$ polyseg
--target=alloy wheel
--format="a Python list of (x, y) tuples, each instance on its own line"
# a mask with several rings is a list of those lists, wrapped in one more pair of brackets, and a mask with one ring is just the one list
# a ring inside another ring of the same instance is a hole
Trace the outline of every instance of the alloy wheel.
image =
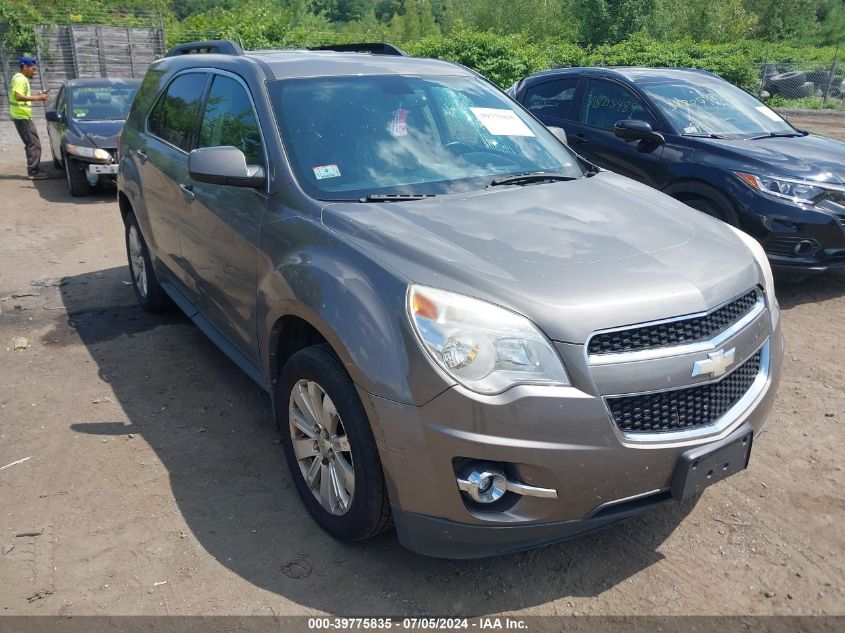
[(325, 510), (336, 516), (344, 515), (349, 509), (352, 501), (355, 485), (352, 453), (341, 419), (330, 397), (319, 384), (311, 380), (301, 379), (293, 386), (289, 401), (289, 427), (294, 453), (305, 483)]
[(147, 297), (147, 277), (146, 266), (141, 239), (137, 227), (133, 224), (129, 229), (128, 241), (129, 243), (129, 250), (130, 270), (134, 284), (142, 297)]

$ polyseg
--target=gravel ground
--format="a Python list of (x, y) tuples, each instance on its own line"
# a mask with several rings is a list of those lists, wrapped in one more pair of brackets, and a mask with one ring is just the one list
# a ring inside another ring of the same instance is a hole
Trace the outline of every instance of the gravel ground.
[[(393, 614), (845, 614), (845, 474), (842, 469), (845, 440), (845, 343), (845, 276), (826, 275), (779, 289), (788, 348), (782, 385), (767, 431), (756, 441), (750, 469), (707, 490), (696, 505), (670, 505), (600, 533), (540, 550), (481, 561), (444, 561), (419, 557), (402, 549), (391, 532), (365, 544), (342, 545), (319, 531), (303, 510), (285, 467), (265, 396), (182, 315), (150, 316), (136, 307), (125, 263), (122, 228), (112, 193), (71, 200), (62, 179), (34, 183), (24, 178), (21, 145), (8, 122), (0, 125), (0, 372), (0, 467), (23, 460), (0, 470), (0, 614)], [(844, 135), (840, 120), (792, 118), (797, 125)], [(14, 339), (25, 336), (27, 348), (15, 352)]]

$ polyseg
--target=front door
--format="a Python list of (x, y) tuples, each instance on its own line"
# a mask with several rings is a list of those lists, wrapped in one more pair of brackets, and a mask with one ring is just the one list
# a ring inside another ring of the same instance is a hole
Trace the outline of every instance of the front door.
[(639, 120), (648, 122), (654, 131), (660, 131), (656, 118), (637, 95), (620, 83), (603, 79), (590, 79), (581, 102), (578, 120), (570, 125), (573, 131), (569, 136), (570, 143), (576, 151), (595, 164), (655, 187), (661, 179), (659, 175), (662, 171), (661, 160), (663, 145), (648, 141), (626, 141), (616, 136), (613, 130), (616, 122), (622, 120)]
[[(197, 304), (200, 311), (226, 338), (257, 365), (258, 357), (255, 323), (255, 306), (257, 282), (257, 246), (260, 228), (267, 202), (266, 188), (262, 189), (202, 183), (185, 179), (184, 183), (193, 195), (193, 200), (188, 203), (181, 228), (182, 252), (197, 290)], [(234, 75), (214, 74), (199, 130), (197, 147), (233, 146), (244, 152), (248, 165), (262, 166), (267, 170), (264, 146), (256, 115), (246, 85)]]

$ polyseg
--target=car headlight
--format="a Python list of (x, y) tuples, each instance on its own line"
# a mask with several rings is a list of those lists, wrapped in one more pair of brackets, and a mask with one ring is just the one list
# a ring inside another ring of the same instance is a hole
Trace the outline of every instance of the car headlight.
[(761, 269), (763, 277), (763, 284), (769, 307), (773, 326), (775, 326), (779, 318), (779, 304), (776, 297), (775, 288), (772, 270), (767, 256), (763, 248), (758, 241), (748, 234), (733, 226), (728, 225), (731, 230), (739, 237), (752, 253), (757, 263)]
[(72, 155), (99, 161), (108, 161), (111, 159), (111, 155), (108, 151), (101, 149), (75, 145), (71, 144), (66, 144), (66, 151)]
[(742, 172), (734, 172), (745, 184), (762, 193), (797, 202), (813, 204), (826, 193), (824, 188), (800, 181), (778, 179), (770, 177), (760, 176)]
[(411, 284), (408, 290), (407, 310), (414, 329), (427, 352), (442, 369), (464, 387), (483, 394), (499, 393), (516, 384), (535, 384), (567, 386), (571, 384), (559, 356), (543, 333), (525, 317), (493, 304), (452, 292)]

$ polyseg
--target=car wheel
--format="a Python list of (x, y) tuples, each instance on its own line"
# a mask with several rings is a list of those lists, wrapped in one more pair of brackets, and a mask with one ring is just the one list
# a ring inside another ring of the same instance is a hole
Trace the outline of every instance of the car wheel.
[(682, 200), (685, 204), (710, 216), (732, 225), (736, 225), (736, 219), (732, 213), (728, 212), (712, 201), (704, 198), (697, 197), (695, 198), (689, 198)]
[(276, 404), (282, 442), (290, 471), (300, 497), (313, 518), (323, 529), (336, 538), (351, 541), (366, 539), (391, 527), (390, 507), (380, 460), (367, 415), (350, 378), (332, 351), (324, 344), (303, 349), (292, 356), (284, 366), (278, 385)]
[(172, 302), (160, 285), (155, 274), (147, 246), (141, 232), (134, 214), (129, 213), (126, 219), (125, 236), (127, 254), (134, 292), (139, 303), (147, 311), (160, 311), (171, 306)]
[(69, 190), (72, 196), (77, 197), (87, 195), (90, 190), (90, 186), (84, 170), (79, 162), (65, 155), (64, 160), (64, 169)]

